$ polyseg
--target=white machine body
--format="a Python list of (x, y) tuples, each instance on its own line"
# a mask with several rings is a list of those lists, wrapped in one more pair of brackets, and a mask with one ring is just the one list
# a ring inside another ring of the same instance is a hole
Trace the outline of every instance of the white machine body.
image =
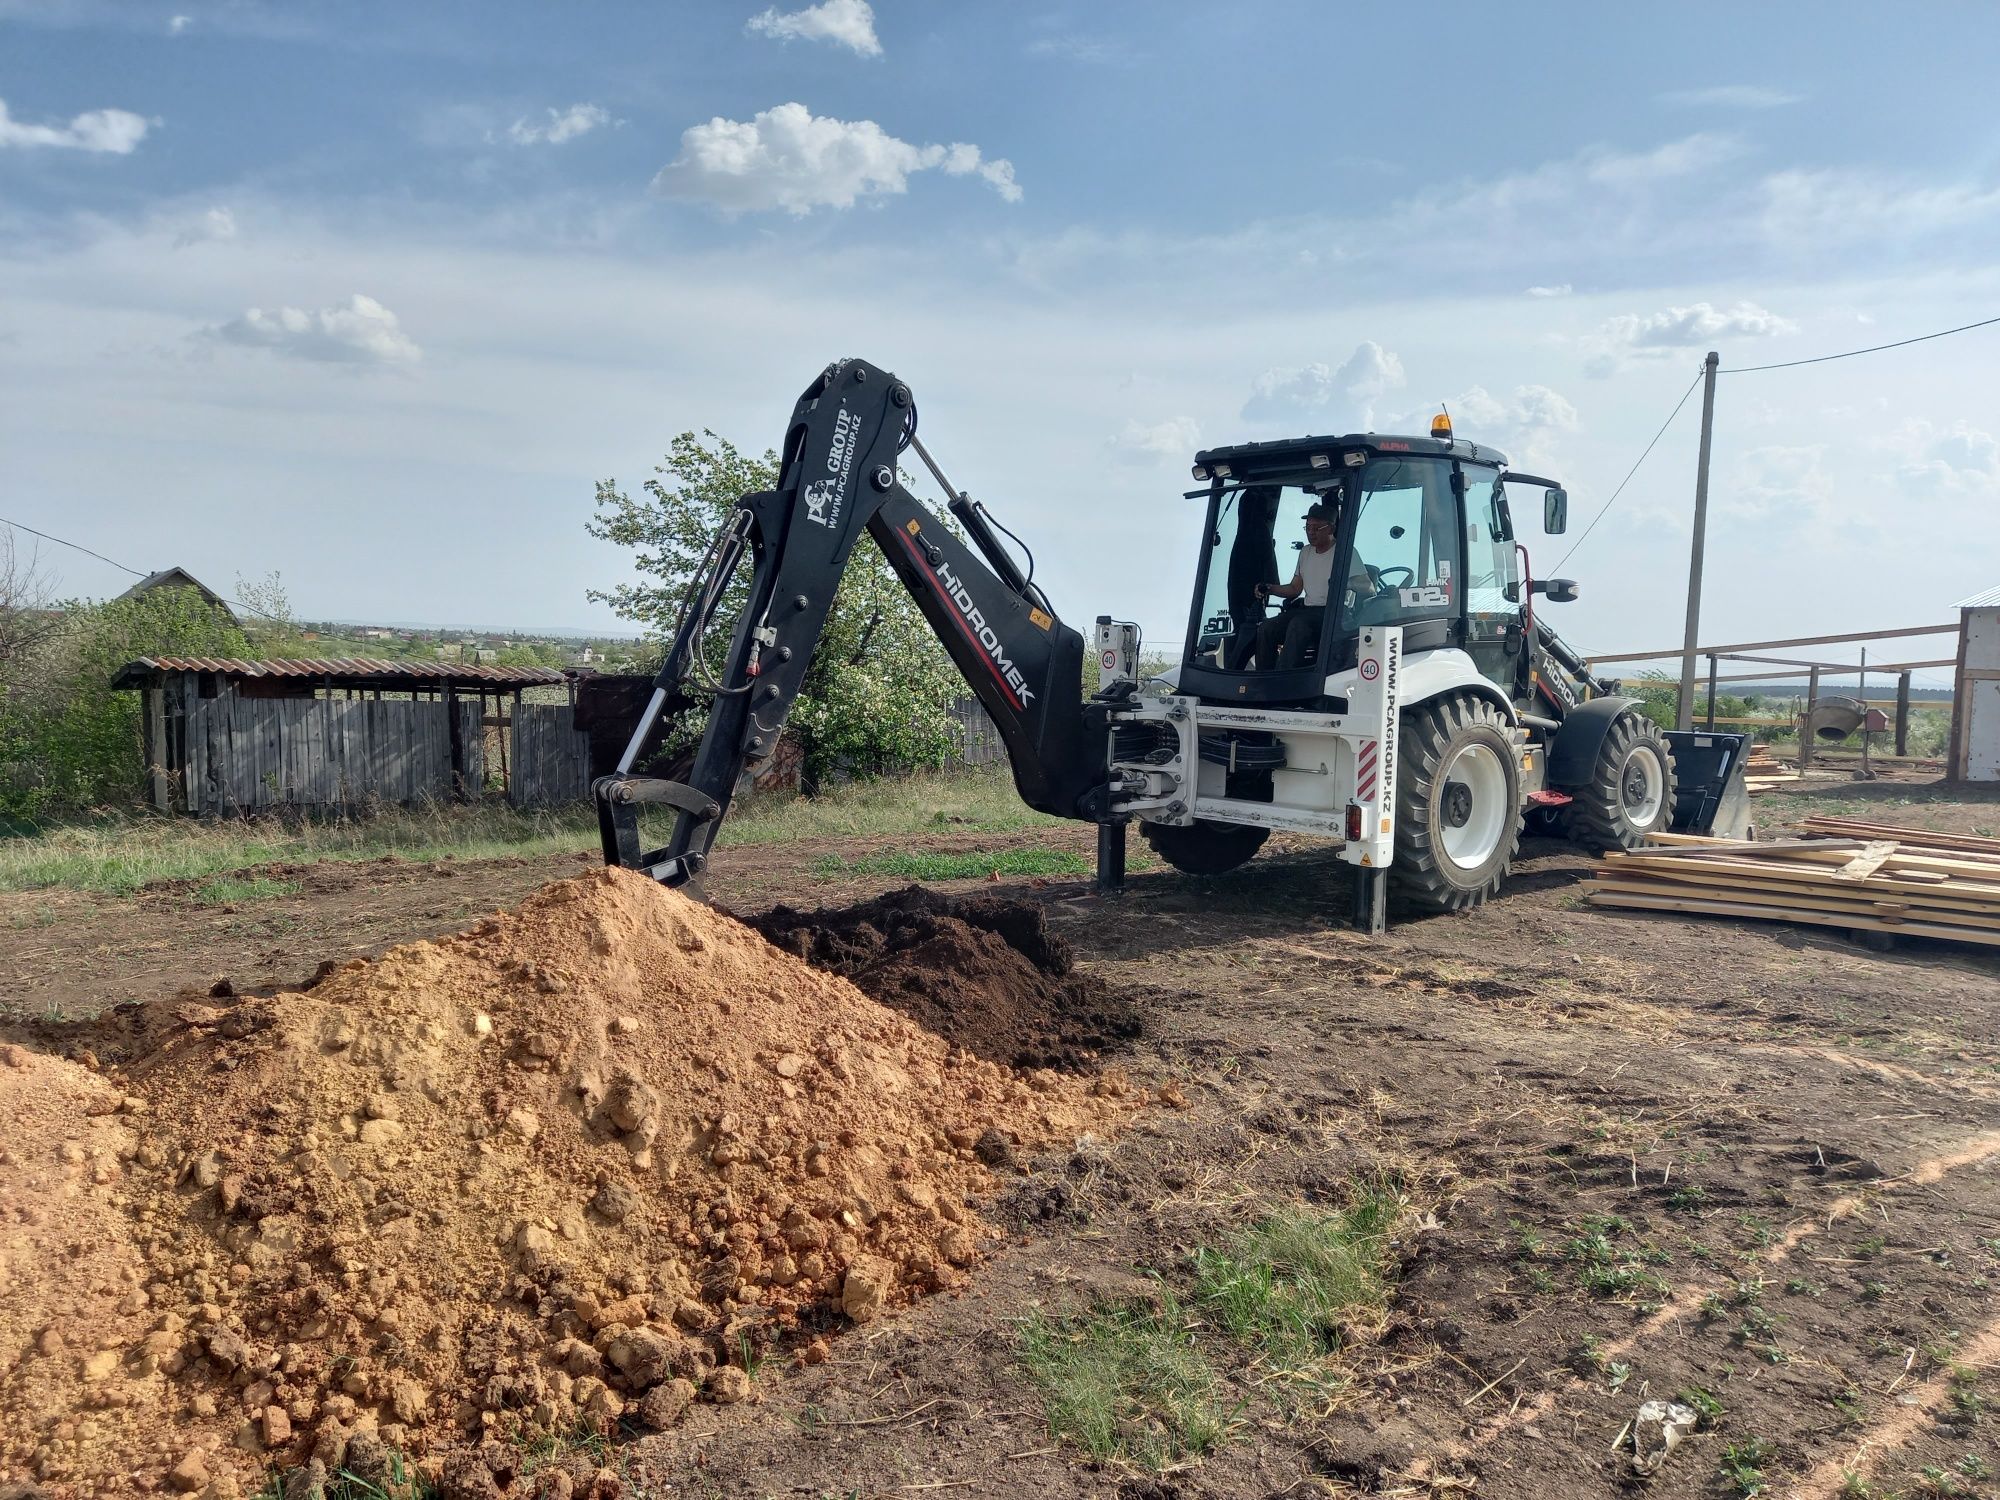
[[(1173, 693), (1135, 698), (1113, 718), (1112, 811), (1152, 823), (1184, 825), (1201, 820), (1304, 833), (1340, 842), (1342, 859), (1367, 868), (1385, 868), (1391, 862), (1394, 839), (1399, 718), (1411, 669), (1404, 664), (1400, 626), (1363, 627), (1355, 669), (1341, 675), (1348, 711), (1339, 714), (1216, 705)], [(1218, 744), (1242, 730), (1271, 734), (1283, 749), (1283, 765), (1271, 769), (1272, 797), (1267, 801), (1228, 796), (1229, 760), (1202, 757), (1204, 731)], [(1162, 725), (1142, 759), (1119, 760), (1119, 726)], [(1447, 665), (1426, 671), (1425, 677), (1457, 676)], [(1447, 688), (1427, 683), (1432, 695)]]

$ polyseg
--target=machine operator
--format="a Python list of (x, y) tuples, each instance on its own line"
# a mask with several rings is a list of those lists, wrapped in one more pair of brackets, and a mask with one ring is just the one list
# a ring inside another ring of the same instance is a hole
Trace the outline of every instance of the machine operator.
[(1305, 514), (1307, 546), (1301, 550), (1292, 580), (1283, 584), (1258, 584), (1257, 598), (1299, 599), (1299, 604), (1261, 623), (1258, 630), (1257, 661), (1260, 668), (1284, 670), (1305, 665), (1320, 637), (1334, 562), (1333, 510), (1324, 502), (1314, 502)]

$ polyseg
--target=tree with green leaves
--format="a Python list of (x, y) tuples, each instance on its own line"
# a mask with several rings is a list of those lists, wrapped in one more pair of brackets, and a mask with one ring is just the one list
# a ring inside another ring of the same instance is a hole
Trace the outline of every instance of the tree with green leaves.
[[(967, 689), (906, 590), (871, 544), (856, 546), (786, 728), (803, 752), (805, 785), (810, 791), (837, 773), (868, 774), (950, 763), (959, 750), (952, 705)], [(621, 492), (615, 479), (599, 481), (590, 534), (633, 549), (639, 580), (591, 594), (665, 644), (675, 631), (693, 574), (739, 497), (775, 486), (779, 460), (774, 452), (751, 458), (711, 431), (677, 434), (664, 461), (635, 497)], [(702, 652), (712, 677), (717, 677), (748, 590), (748, 562), (738, 568)]]
[(135, 596), (94, 603), (75, 600), (60, 606), (59, 628), (39, 642), (0, 701), (0, 816), (25, 820), (130, 801), (143, 791), (140, 693), (112, 690), (112, 678), (133, 659), (156, 656), (242, 657), (249, 654), (249, 643), (231, 614), (192, 588), (157, 588)]

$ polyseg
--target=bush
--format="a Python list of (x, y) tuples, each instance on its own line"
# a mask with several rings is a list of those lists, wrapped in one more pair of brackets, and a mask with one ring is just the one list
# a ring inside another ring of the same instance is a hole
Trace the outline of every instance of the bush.
[(23, 821), (136, 799), (144, 786), (140, 693), (110, 688), (117, 671), (136, 658), (161, 655), (240, 657), (249, 654), (248, 641), (231, 615), (192, 589), (156, 589), (140, 596), (93, 603), (73, 601), (60, 607), (56, 624), (20, 661), (10, 663), (7, 681), (0, 685), (0, 817)]

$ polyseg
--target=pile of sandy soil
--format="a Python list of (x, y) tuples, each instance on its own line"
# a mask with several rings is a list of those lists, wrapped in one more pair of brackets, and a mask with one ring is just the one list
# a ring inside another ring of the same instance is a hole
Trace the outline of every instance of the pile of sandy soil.
[(616, 869), (557, 883), (463, 934), (335, 967), (305, 993), (126, 1008), (106, 1024), (100, 1053), (71, 1061), (11, 1048), (0, 1059), (0, 1478), (34, 1477), (58, 1493), (250, 1493), (266, 1470), (310, 1465), (380, 1475), (398, 1450), (445, 1473), (449, 1493), (490, 1493), (509, 1480), (523, 1438), (624, 1422), (669, 1426), (696, 1396), (730, 1402), (754, 1394), (747, 1368), (775, 1346), (823, 1359), (817, 1335), (961, 1282), (988, 1233), (967, 1201), (993, 1185), (989, 1161), (1117, 1126), (1137, 1102), (1123, 1078), (1025, 1074), (975, 1057), (712, 910)]
[(1049, 927), (1045, 909), (1037, 904), (995, 897), (955, 897), (913, 885), (862, 904), (809, 912), (782, 906), (748, 920), (776, 946), (852, 981), (859, 989), (979, 1056), (1016, 1067), (1079, 1070), (1097, 1066), (1105, 1054), (1130, 1046), (1142, 1031), (1141, 1013), (1128, 997), (1076, 969), (1072, 947)]

